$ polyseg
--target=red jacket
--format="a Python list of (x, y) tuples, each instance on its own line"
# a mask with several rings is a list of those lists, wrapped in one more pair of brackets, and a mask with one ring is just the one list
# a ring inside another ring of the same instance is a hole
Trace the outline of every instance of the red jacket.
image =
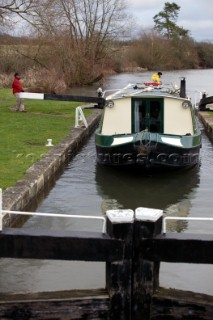
[(22, 84), (21, 84), (20, 80), (15, 77), (12, 84), (13, 92), (13, 94), (22, 92), (23, 90)]

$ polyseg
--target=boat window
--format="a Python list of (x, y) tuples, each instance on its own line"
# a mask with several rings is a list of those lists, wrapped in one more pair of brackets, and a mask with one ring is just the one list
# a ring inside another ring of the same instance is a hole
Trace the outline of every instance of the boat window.
[(161, 123), (160, 118), (161, 120), (160, 114), (161, 106), (159, 101), (150, 101), (150, 132), (155, 132), (160, 133), (161, 131)]
[(133, 132), (139, 132), (145, 130), (147, 130), (151, 132), (159, 133), (163, 132), (163, 99), (157, 98), (159, 99), (146, 98), (144, 99), (134, 99), (133, 102), (133, 110), (134, 114), (133, 119)]
[(137, 132), (141, 132), (139, 131), (145, 130), (146, 126), (145, 125), (146, 107), (145, 101), (135, 101), (134, 115), (134, 119), (135, 131)]

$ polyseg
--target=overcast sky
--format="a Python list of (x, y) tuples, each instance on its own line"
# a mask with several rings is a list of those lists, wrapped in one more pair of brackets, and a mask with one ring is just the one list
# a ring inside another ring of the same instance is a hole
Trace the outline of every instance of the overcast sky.
[(198, 41), (213, 41), (213, 0), (176, 0), (172, 1), (158, 0), (126, 0), (131, 14), (135, 17), (138, 24), (145, 30), (154, 26), (153, 17), (161, 11), (163, 10), (165, 2), (175, 3), (180, 6), (179, 17), (178, 15), (177, 25), (186, 29), (190, 31), (190, 36), (194, 39)]

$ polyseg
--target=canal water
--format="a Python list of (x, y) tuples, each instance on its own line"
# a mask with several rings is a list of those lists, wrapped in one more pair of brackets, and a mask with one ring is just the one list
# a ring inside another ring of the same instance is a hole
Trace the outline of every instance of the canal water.
[[(138, 207), (145, 207), (163, 209), (165, 215), (189, 217), (213, 217), (213, 147), (203, 131), (203, 142), (200, 165), (186, 172), (176, 172), (152, 174), (143, 174), (117, 170), (113, 168), (104, 167), (97, 165), (95, 151), (94, 134), (80, 152), (68, 165), (59, 179), (55, 182), (54, 186), (40, 203), (37, 209), (38, 212), (51, 212), (65, 214), (77, 214), (103, 216), (108, 209), (134, 209)], [(11, 259), (0, 259), (0, 292), (30, 292), (77, 289), (98, 288), (105, 286), (105, 263), (70, 262)], [(161, 263), (160, 285), (164, 287), (170, 287), (204, 293), (213, 294), (213, 267), (209, 265), (177, 264)], [(198, 102), (200, 92), (205, 90), (209, 95), (213, 95), (213, 70), (189, 70), (176, 72), (163, 72), (162, 82), (179, 84), (181, 76), (186, 76), (187, 90), (194, 100), (195, 90)], [(59, 218), (50, 218), (32, 217), (25, 223), (24, 228), (36, 228), (70, 230), (101, 231), (102, 226), (100, 221)], [(109, 77), (103, 84), (103, 89), (119, 89), (128, 83), (143, 82), (149, 80), (151, 76), (150, 71), (136, 74), (127, 73)], [(175, 232), (203, 233), (212, 234), (213, 222), (172, 222), (168, 225), (168, 230)], [(83, 94), (97, 90), (97, 86), (81, 89), (74, 93)]]

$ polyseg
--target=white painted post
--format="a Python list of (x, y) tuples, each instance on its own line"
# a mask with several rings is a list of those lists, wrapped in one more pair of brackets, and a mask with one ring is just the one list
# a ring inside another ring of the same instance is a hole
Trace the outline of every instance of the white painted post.
[(75, 116), (75, 128), (78, 128), (79, 126), (79, 121), (83, 121), (85, 127), (87, 128), (88, 126), (86, 119), (84, 115), (81, 107), (77, 107), (76, 109)]
[(142, 221), (145, 222), (149, 221), (151, 222), (155, 222), (163, 216), (163, 210), (159, 209), (148, 208), (140, 207), (135, 209), (135, 216), (136, 220)]
[(134, 219), (134, 211), (130, 209), (117, 209), (113, 210), (108, 210), (106, 211), (106, 215), (111, 222), (112, 223), (133, 223)]
[(2, 210), (2, 190), (0, 187), (0, 231), (2, 231), (3, 224), (3, 220), (2, 222), (3, 219)]
[(50, 145), (50, 147), (55, 145), (52, 144), (52, 139), (47, 139), (47, 144), (45, 145), (49, 147)]

